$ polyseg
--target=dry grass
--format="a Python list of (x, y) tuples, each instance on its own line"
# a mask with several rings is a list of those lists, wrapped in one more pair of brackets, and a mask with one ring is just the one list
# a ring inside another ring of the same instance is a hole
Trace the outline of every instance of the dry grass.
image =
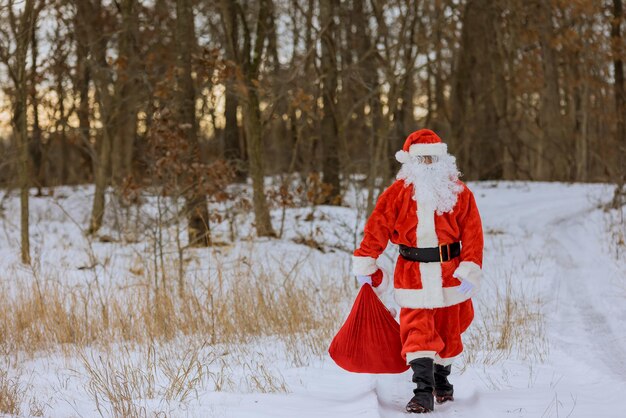
[(248, 271), (239, 271), (227, 280), (220, 277), (185, 284), (186, 291), (183, 295), (174, 287), (155, 287), (147, 277), (139, 278), (136, 283), (107, 292), (84, 287), (69, 289), (54, 280), (28, 286), (12, 285), (10, 289), (0, 289), (0, 345), (5, 353), (14, 352), (34, 353), (47, 350), (91, 346), (107, 347), (118, 342), (144, 345), (154, 341), (167, 341), (182, 335), (198, 335), (211, 344), (241, 344), (257, 337), (273, 335), (283, 336), (290, 346), (295, 348), (293, 337), (298, 336), (298, 346), (305, 345), (312, 354), (320, 354), (327, 343), (324, 339), (335, 329), (342, 301), (346, 299), (346, 293), (332, 286), (321, 286), (310, 281), (302, 283), (283, 283), (264, 273), (254, 275)]
[(488, 304), (475, 303), (475, 308), (477, 312), (476, 318), (464, 338), (464, 357), (466, 365), (477, 363), (492, 365), (506, 359), (513, 358), (524, 360), (532, 360), (531, 363), (544, 361), (548, 353), (548, 344), (545, 327), (545, 315), (543, 311), (544, 304), (541, 299), (519, 287), (514, 286), (510, 276), (495, 289), (495, 299), (490, 298)]
[(11, 415), (20, 415), (22, 401), (25, 395), (23, 386), (21, 385), (19, 377), (15, 377), (13, 378), (9, 377), (8, 373), (4, 368), (0, 370), (0, 413)]
[(205, 359), (200, 356), (201, 347), (188, 348), (180, 358), (169, 352), (159, 354), (156, 345), (150, 345), (145, 352), (132, 353), (127, 350), (121, 354), (117, 352), (99, 352), (97, 356), (83, 351), (78, 352), (88, 379), (87, 391), (93, 400), (100, 415), (104, 417), (143, 417), (156, 414), (143, 403), (148, 399), (159, 399), (165, 402), (184, 402), (205, 379), (205, 371), (213, 359)]
[[(32, 283), (29, 287), (12, 285), (12, 291), (0, 291), (0, 346), (5, 353), (21, 352), (33, 355), (42, 351), (63, 351), (70, 357), (81, 358), (82, 370), (76, 371), (88, 380), (87, 390), (103, 416), (147, 417), (151, 412), (141, 403), (142, 399), (160, 399), (164, 402), (183, 402), (205, 391), (288, 392), (289, 388), (272, 359), (260, 358), (254, 348), (276, 343), (288, 366), (301, 367), (324, 356), (353, 293), (349, 280), (342, 281), (342, 286), (323, 280), (300, 280), (300, 262), (286, 264), (273, 276), (261, 269), (254, 271), (244, 262), (235, 262), (235, 269), (217, 265), (217, 274), (207, 278), (195, 278), (189, 274), (182, 295), (174, 279), (171, 285), (156, 285), (149, 266), (133, 267), (133, 283), (111, 290), (92, 286), (67, 289), (58, 279)], [(496, 287), (495, 296), (485, 304), (476, 303), (477, 317), (464, 339), (466, 365), (474, 363), (493, 364), (511, 357), (541, 360), (547, 351), (542, 303), (513, 285), (510, 278)]]
[[(349, 301), (350, 286), (323, 285), (324, 280), (301, 281), (300, 263), (281, 266), (277, 277), (261, 271), (253, 271), (244, 263), (235, 262), (236, 269), (219, 266), (211, 277), (197, 278), (190, 274), (182, 294), (175, 279), (170, 284), (154, 286), (153, 274), (148, 266), (143, 266), (128, 285), (115, 288), (98, 286), (107, 280), (95, 281), (89, 285), (69, 287), (57, 279), (35, 280), (28, 284), (12, 284), (0, 290), (0, 350), (6, 355), (20, 353), (20, 357), (35, 358), (44, 353), (54, 354), (61, 351), (73, 364), (71, 374), (80, 381), (101, 416), (124, 417), (168, 416), (163, 411), (212, 391), (275, 393), (286, 393), (290, 390), (280, 371), (282, 366), (299, 367), (325, 355), (328, 345), (342, 318), (341, 312)], [(27, 409), (33, 417), (44, 414), (43, 404), (27, 400), (24, 389), (17, 380), (9, 379), (6, 374), (0, 375), (0, 412), (15, 414)], [(278, 358), (265, 358), (260, 353), (275, 344)], [(154, 403), (146, 400), (157, 400), (159, 407), (155, 410)]]
[(626, 277), (626, 206), (619, 208), (605, 208), (604, 219), (604, 228), (607, 235), (608, 239), (604, 241), (605, 250), (610, 254), (615, 261), (615, 265), (617, 269), (615, 276), (610, 278), (612, 283), (616, 290), (622, 297), (626, 297), (626, 283), (624, 283), (623, 277)]
[[(96, 285), (68, 288), (59, 280), (36, 281), (27, 286), (14, 285), (0, 292), (0, 346), (5, 353), (64, 352), (70, 358), (80, 358), (80, 364), (75, 371), (101, 416), (128, 417), (167, 416), (165, 412), (156, 410), (145, 400), (158, 400), (165, 410), (172, 404), (184, 403), (212, 391), (275, 393), (289, 392), (289, 387), (280, 371), (283, 366), (302, 367), (326, 355), (328, 345), (339, 326), (354, 291), (349, 280), (331, 281), (318, 277), (303, 281), (300, 262), (285, 263), (272, 275), (258, 266), (254, 270), (245, 262), (234, 261), (231, 266), (216, 266), (217, 273), (205, 278), (188, 274), (182, 294), (175, 279), (164, 285), (155, 281), (150, 266), (132, 266), (131, 281), (126, 286), (106, 289)], [(494, 297), (484, 304), (476, 303), (477, 317), (464, 339), (466, 365), (474, 363), (493, 364), (513, 356), (525, 359), (541, 360), (547, 351), (542, 303), (511, 283), (510, 279), (498, 283)], [(14, 401), (1, 404), (6, 411), (29, 408), (19, 384), (4, 378), (1, 389)], [(265, 358), (260, 352), (272, 352), (274, 344), (281, 358)]]
[(35, 398), (31, 398), (29, 402), (29, 415), (32, 417), (43, 417), (45, 414), (45, 410), (46, 408), (44, 403), (39, 401)]

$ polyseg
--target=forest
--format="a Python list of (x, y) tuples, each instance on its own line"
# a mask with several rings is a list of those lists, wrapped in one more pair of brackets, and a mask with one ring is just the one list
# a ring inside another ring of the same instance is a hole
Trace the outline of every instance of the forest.
[[(626, 255), (626, 33), (623, 0), (0, 0), (0, 415), (67, 417), (248, 417), (402, 418), (415, 381), (406, 373), (379, 375), (346, 372), (333, 362), (328, 349), (363, 287), (350, 265), (369, 216), (402, 165), (394, 158), (411, 132), (431, 128), (446, 143), (480, 212), (484, 249), (482, 288), (471, 296), (474, 316), (451, 374), (457, 389), (455, 401), (435, 408), (454, 417), (622, 417), (625, 407)], [(399, 255), (396, 241), (381, 249), (376, 266), (393, 273)], [(380, 309), (394, 317), (401, 309), (392, 286), (379, 294)]]
[(395, 1), (369, 0), (147, 1), (129, 0), (4, 0), (0, 9), (1, 108), (0, 185), (24, 189), (90, 183), (96, 185), (89, 231), (99, 230), (105, 210), (105, 192), (109, 186), (117, 197), (137, 188), (173, 186), (186, 200), (191, 242), (206, 245), (207, 196), (221, 189), (223, 184), (250, 179), (254, 187), (253, 205), (258, 235), (273, 235), (263, 177), (288, 173), (318, 182), (324, 203), (341, 203), (342, 191), (353, 174), (363, 175), (369, 191), (368, 208), (376, 199), (378, 181), (386, 182), (398, 170), (393, 156), (409, 133), (423, 126), (435, 130), (448, 143), (466, 179), (543, 180), (623, 183), (626, 162), (623, 11), (622, 0), (603, 1), (589, 0), (475, 0)]

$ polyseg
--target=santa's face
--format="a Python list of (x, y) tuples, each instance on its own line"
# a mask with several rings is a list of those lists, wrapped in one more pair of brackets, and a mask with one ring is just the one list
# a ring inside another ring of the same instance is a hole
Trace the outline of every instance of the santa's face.
[(403, 164), (396, 178), (403, 180), (414, 187), (414, 199), (420, 204), (432, 206), (439, 214), (451, 211), (455, 205), (458, 193), (462, 190), (462, 186), (458, 182), (459, 173), (456, 164), (456, 159), (448, 154), (443, 155), (431, 156), (413, 156)]

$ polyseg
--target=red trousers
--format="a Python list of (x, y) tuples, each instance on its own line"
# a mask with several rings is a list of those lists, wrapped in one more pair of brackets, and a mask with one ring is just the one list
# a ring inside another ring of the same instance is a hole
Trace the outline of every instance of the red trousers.
[(400, 312), (400, 329), (402, 345), (402, 356), (409, 362), (416, 358), (425, 357), (434, 358), (436, 363), (446, 365), (451, 363), (453, 358), (459, 355), (463, 350), (461, 335), (468, 327), (473, 320), (474, 314), (472, 303), (470, 298), (461, 303), (447, 307), (428, 309), (418, 309), (402, 308)]

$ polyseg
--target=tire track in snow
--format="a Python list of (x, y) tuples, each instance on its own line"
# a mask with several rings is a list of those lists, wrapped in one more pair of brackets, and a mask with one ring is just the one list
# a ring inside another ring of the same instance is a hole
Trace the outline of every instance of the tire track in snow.
[[(596, 271), (599, 265), (612, 265), (613, 261), (600, 251), (602, 244), (597, 236), (589, 231), (584, 217), (570, 219), (565, 222), (558, 222), (558, 230), (551, 230), (546, 241), (556, 248), (555, 257), (564, 274), (556, 279), (560, 281), (560, 287), (566, 291), (566, 298), (559, 301), (560, 318), (565, 320), (572, 317), (579, 319), (575, 323), (576, 330), (583, 329), (584, 333), (577, 333), (585, 336), (586, 341), (585, 348), (578, 346), (569, 346), (564, 349), (577, 354), (582, 361), (596, 363), (614, 377), (623, 380), (626, 376), (626, 361), (624, 357), (626, 350), (621, 338), (615, 332), (608, 317), (617, 313), (611, 309), (611, 302), (607, 297), (611, 294), (609, 278), (604, 276), (605, 273)], [(562, 328), (557, 331), (567, 338), (566, 330)], [(558, 234), (555, 239), (553, 234)]]
[[(598, 194), (594, 197), (567, 189), (564, 195), (533, 196), (522, 203), (509, 204), (495, 203), (502, 209), (489, 221), (500, 227), (518, 227), (528, 236), (538, 235), (545, 244), (546, 257), (554, 260), (558, 267), (552, 288), (555, 292), (553, 302), (558, 321), (568, 325), (567, 329), (557, 328), (556, 332), (566, 342), (573, 333), (585, 335), (584, 347), (574, 346), (561, 347), (565, 352), (575, 353), (581, 360), (595, 362), (612, 375), (622, 380), (626, 377), (626, 361), (624, 357), (626, 338), (610, 326), (617, 321), (609, 321), (608, 316), (626, 315), (626, 311), (618, 312), (609, 305), (621, 302), (619, 298), (607, 299), (615, 294), (611, 291), (609, 277), (603, 276), (610, 267), (601, 269), (597, 266), (612, 266), (616, 262), (603, 252), (603, 231), (593, 230), (601, 227), (598, 223)], [(575, 331), (583, 328), (584, 334)]]

